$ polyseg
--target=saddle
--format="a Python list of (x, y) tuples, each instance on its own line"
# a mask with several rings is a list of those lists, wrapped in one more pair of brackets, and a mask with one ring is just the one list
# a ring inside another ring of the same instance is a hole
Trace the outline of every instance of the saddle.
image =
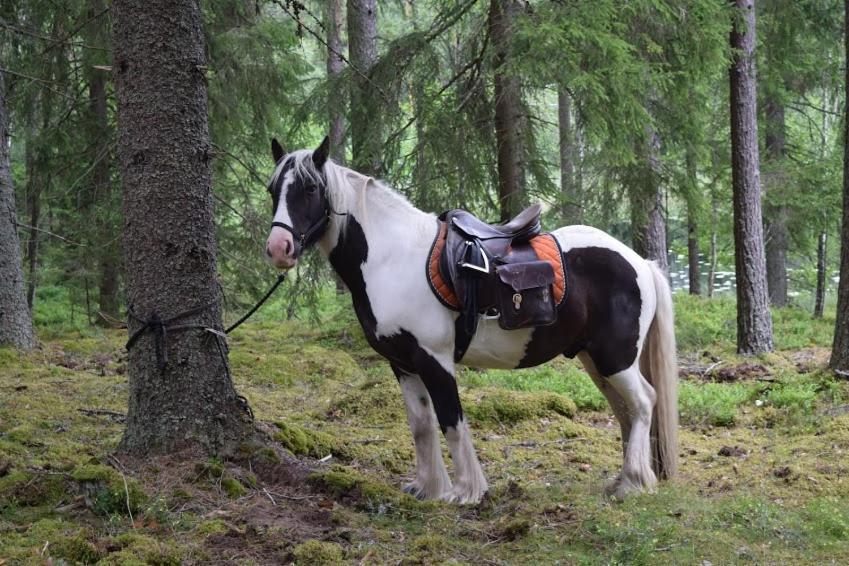
[(501, 328), (508, 330), (554, 324), (557, 317), (556, 309), (565, 296), (565, 273), (559, 244), (553, 236), (541, 233), (540, 217), (541, 205), (535, 204), (523, 211), (510, 221), (502, 224), (488, 224), (465, 210), (450, 210), (439, 216), (440, 227), (428, 257), (427, 274), (432, 291), (445, 306), (461, 313), (456, 323), (455, 362), (463, 357), (475, 333), (480, 318), (497, 319)]

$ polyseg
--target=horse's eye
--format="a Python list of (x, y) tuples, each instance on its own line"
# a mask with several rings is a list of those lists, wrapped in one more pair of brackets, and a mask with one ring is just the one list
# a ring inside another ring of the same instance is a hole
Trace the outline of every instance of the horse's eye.
[(313, 184), (310, 184), (305, 186), (305, 190), (310, 194), (312, 194), (316, 192), (317, 188), (317, 186)]

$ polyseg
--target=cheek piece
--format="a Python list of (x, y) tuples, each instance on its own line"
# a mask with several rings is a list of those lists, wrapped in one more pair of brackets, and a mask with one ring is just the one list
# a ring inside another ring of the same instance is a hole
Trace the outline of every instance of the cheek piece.
[(308, 246), (314, 244), (323, 234), (329, 222), (331, 213), (344, 216), (348, 213), (338, 213), (332, 210), (326, 192), (326, 187), (322, 186), (322, 191), (325, 203), (325, 209), (321, 217), (314, 221), (306, 231), (300, 233), (296, 232), (294, 228), (282, 222), (271, 222), (271, 227), (280, 227), (290, 232), (295, 240), (300, 244), (302, 251)]

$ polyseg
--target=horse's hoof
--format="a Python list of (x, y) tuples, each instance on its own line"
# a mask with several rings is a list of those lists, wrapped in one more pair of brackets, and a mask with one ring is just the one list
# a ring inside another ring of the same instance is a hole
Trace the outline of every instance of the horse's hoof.
[(442, 500), (451, 503), (463, 505), (473, 505), (479, 503), (487, 492), (487, 489), (480, 490), (470, 489), (467, 487), (456, 485), (451, 489), (439, 497)]
[(403, 492), (414, 497), (419, 500), (425, 500), (425, 495), (422, 489), (415, 483), (410, 483), (405, 485), (401, 488)]
[(631, 480), (625, 476), (619, 475), (605, 486), (604, 492), (606, 496), (615, 500), (622, 501), (633, 495), (645, 492), (654, 492), (653, 486), (645, 486)]

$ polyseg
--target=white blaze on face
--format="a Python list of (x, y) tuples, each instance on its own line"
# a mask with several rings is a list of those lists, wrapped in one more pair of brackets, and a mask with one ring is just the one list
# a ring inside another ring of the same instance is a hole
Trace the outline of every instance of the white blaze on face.
[[(266, 252), (272, 264), (279, 269), (288, 269), (294, 266), (297, 260), (293, 257), (294, 249), (293, 235), (290, 231), (278, 226), (273, 226), (268, 237)], [(276, 209), (274, 213), (273, 222), (279, 222), (292, 227), (292, 220), (286, 202), (287, 193), (294, 181), (294, 169), (290, 168), (284, 176)], [(278, 182), (278, 178), (286, 161), (285, 158), (275, 172), (272, 181), (272, 186)]]

